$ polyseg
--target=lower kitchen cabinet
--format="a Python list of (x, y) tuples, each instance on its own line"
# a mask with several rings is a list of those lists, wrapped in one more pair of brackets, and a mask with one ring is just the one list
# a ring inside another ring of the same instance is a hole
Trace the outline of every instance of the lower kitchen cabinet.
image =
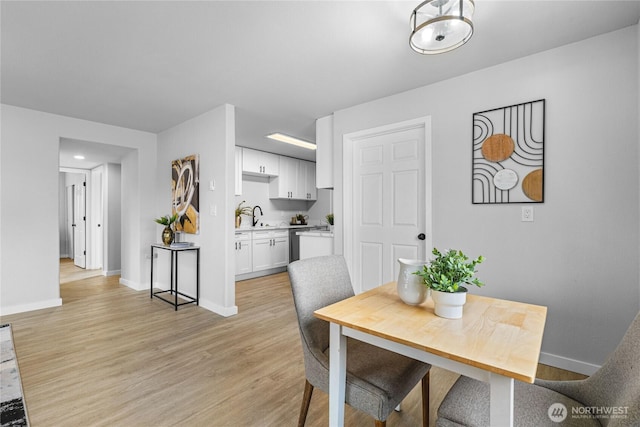
[(287, 230), (266, 230), (264, 231), (257, 231), (253, 232), (252, 250), (252, 257), (253, 261), (252, 268), (253, 272), (272, 268), (285, 267), (289, 261), (289, 234)]
[(253, 268), (252, 253), (252, 245), (251, 232), (235, 233), (235, 273), (236, 275), (240, 274), (251, 273)]

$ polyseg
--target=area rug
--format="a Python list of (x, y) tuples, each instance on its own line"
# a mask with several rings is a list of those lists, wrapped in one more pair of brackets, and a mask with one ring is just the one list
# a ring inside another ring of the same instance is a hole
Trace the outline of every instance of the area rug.
[(16, 354), (13, 343), (12, 329), (10, 324), (0, 325), (0, 424), (2, 427), (25, 426), (29, 426), (25, 401), (24, 400), (21, 381)]

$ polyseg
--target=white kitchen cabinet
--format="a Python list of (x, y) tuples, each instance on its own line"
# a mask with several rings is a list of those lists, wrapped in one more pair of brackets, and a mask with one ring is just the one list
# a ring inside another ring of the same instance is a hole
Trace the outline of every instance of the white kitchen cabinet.
[(289, 261), (289, 234), (287, 230), (267, 230), (263, 231), (253, 231), (252, 251), (253, 259), (253, 272), (272, 268), (283, 267), (287, 265)]
[(299, 239), (299, 247), (300, 259), (303, 259), (334, 254), (333, 253), (333, 233), (324, 231), (308, 231), (304, 232), (297, 232)]
[(302, 191), (301, 192), (299, 188), (299, 193), (302, 198), (306, 200), (317, 200), (316, 175), (316, 167), (314, 162), (312, 162), (301, 160), (299, 170), (299, 177), (298, 181)]
[(243, 151), (242, 147), (235, 147), (235, 195), (242, 195), (242, 167)]
[(260, 176), (279, 176), (279, 156), (275, 154), (246, 148), (243, 148), (242, 153), (242, 172), (246, 174)]
[(240, 232), (235, 234), (235, 273), (236, 275), (240, 274), (251, 273), (253, 268), (252, 253), (252, 239), (251, 232)]
[(278, 177), (275, 177), (270, 180), (270, 198), (274, 199), (293, 199), (298, 197), (298, 185), (297, 180), (299, 164), (299, 160), (290, 157), (280, 156), (279, 162), (280, 168)]
[(270, 198), (275, 199), (308, 200), (317, 200), (317, 191), (315, 185), (315, 163), (285, 156), (280, 156), (280, 172), (278, 176), (271, 179), (270, 184)]

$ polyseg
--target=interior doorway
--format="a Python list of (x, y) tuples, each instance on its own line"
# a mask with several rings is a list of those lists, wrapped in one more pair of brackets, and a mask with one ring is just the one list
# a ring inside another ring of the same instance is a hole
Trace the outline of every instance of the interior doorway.
[(123, 205), (122, 184), (122, 161), (137, 150), (124, 147), (65, 138), (60, 138), (59, 155), (60, 245), (60, 283), (91, 277), (96, 275), (113, 276), (120, 275), (121, 271), (122, 236), (121, 223)]

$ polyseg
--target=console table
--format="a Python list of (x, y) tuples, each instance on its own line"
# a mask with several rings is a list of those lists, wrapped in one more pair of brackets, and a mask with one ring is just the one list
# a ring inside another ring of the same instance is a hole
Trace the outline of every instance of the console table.
[[(199, 297), (200, 275), (199, 271), (200, 257), (200, 246), (173, 246), (161, 244), (151, 244), (151, 261), (150, 298), (156, 297), (174, 306), (176, 312), (179, 306), (192, 303), (199, 304)], [(196, 255), (196, 296), (195, 298), (178, 291), (178, 253), (188, 251), (195, 251)], [(154, 253), (156, 249), (160, 249), (170, 251), (171, 260), (170, 263), (170, 290), (154, 291), (153, 287)], [(163, 298), (162, 293), (168, 293), (173, 296), (173, 300)], [(187, 301), (178, 303), (178, 296)]]

